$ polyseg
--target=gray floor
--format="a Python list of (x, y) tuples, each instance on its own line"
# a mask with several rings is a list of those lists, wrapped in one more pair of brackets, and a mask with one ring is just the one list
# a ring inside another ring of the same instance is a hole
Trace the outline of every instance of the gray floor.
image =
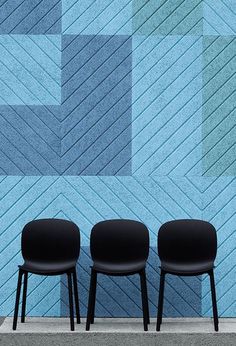
[(75, 325), (76, 331), (71, 333), (68, 318), (26, 318), (26, 323), (22, 324), (19, 318), (17, 331), (12, 331), (12, 318), (6, 318), (0, 326), (0, 345), (9, 346), (14, 345), (31, 346), (35, 345), (46, 346), (58, 346), (68, 344), (68, 346), (74, 345), (99, 346), (118, 346), (122, 345), (134, 346), (143, 345), (150, 346), (154, 345), (169, 346), (173, 345), (186, 346), (194, 345), (198, 346), (205, 345), (219, 345), (236, 346), (236, 319), (220, 319), (220, 330), (218, 333), (214, 332), (212, 319), (194, 318), (186, 318), (164, 319), (160, 333), (155, 332), (155, 320), (152, 319), (148, 332), (143, 332), (142, 319), (96, 319), (95, 324), (91, 326), (91, 332), (85, 332), (85, 322), (83, 319), (81, 325)]

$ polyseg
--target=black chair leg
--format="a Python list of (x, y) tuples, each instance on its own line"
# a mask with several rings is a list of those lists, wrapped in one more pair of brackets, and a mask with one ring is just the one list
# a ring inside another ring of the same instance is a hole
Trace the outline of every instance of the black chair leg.
[(71, 272), (67, 273), (68, 281), (68, 285), (69, 301), (70, 317), (70, 321), (71, 331), (74, 331), (74, 320), (73, 303), (73, 297), (72, 286), (72, 282), (71, 273), (69, 273)]
[(144, 331), (147, 331), (148, 329), (148, 323), (150, 323), (149, 314), (148, 299), (147, 292), (146, 277), (145, 270), (141, 271), (143, 272), (140, 272), (141, 294), (142, 296), (142, 303), (143, 315), (143, 319)]
[(13, 326), (13, 330), (16, 330), (17, 324), (18, 313), (19, 307), (20, 295), (21, 291), (22, 277), (23, 273), (22, 270), (19, 270), (18, 277), (18, 281), (16, 295), (15, 308), (14, 313)]
[(76, 269), (74, 269), (73, 274), (73, 282), (74, 288), (75, 304), (76, 312), (77, 324), (80, 324), (81, 323), (80, 318), (79, 300), (78, 291), (77, 280)]
[(93, 323), (94, 319), (95, 304), (96, 298), (96, 291), (97, 277), (97, 273), (96, 271), (92, 269), (91, 272), (90, 288), (89, 293), (88, 307), (87, 316), (86, 327), (86, 331), (89, 331), (90, 329), (90, 324)]
[(92, 303), (92, 313), (91, 322), (89, 323), (94, 324), (95, 311), (96, 297), (97, 281), (97, 274), (95, 271), (94, 276), (94, 291)]
[(218, 328), (219, 321), (218, 323), (218, 316), (217, 305), (216, 296), (215, 285), (214, 274), (213, 270), (209, 272), (210, 280), (211, 289), (212, 301), (213, 310), (214, 324), (215, 331), (216, 331), (220, 330)]
[(160, 331), (160, 326), (162, 322), (163, 307), (164, 293), (165, 276), (165, 272), (162, 270), (161, 269), (160, 284), (159, 293), (158, 306), (158, 310), (157, 321), (156, 330), (159, 331)]
[(24, 275), (23, 290), (23, 294), (22, 307), (21, 322), (23, 323), (25, 322), (26, 306), (27, 291), (28, 277), (28, 272), (25, 272)]

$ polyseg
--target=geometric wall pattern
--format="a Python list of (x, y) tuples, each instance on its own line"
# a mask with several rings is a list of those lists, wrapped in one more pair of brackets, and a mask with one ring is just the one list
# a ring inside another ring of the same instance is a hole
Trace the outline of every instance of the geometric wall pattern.
[[(90, 271), (89, 237), (92, 226), (100, 220), (112, 218), (129, 218), (145, 222), (150, 232), (150, 254), (147, 267), (148, 290), (151, 315), (156, 315), (159, 280), (158, 258), (156, 250), (157, 231), (162, 223), (172, 219), (195, 218), (208, 220), (216, 227), (218, 236), (218, 251), (215, 274), (219, 315), (225, 317), (236, 317), (236, 213), (236, 76), (236, 6), (234, 0), (179, 0), (173, 1), (155, 0), (55, 0), (51, 1), (21, 0), (0, 0), (0, 280), (0, 316), (13, 315), (18, 266), (22, 261), (20, 250), (21, 229), (29, 220), (46, 217), (58, 217), (72, 220), (80, 226), (82, 246), (78, 267), (78, 281), (82, 316), (86, 316)], [(164, 309), (165, 316), (211, 316), (211, 299), (208, 277), (169, 277), (167, 281)], [(97, 316), (141, 316), (141, 295), (138, 277), (105, 277), (99, 276), (96, 312)], [(68, 314), (68, 296), (65, 277), (44, 277), (31, 275), (29, 279), (27, 314), (34, 316), (63, 316)]]

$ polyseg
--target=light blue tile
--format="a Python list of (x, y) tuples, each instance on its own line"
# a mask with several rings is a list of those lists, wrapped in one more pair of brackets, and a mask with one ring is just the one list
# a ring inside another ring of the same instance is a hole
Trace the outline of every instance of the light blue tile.
[(203, 17), (204, 15), (203, 24), (203, 31), (204, 35), (236, 35), (236, 2), (233, 0), (203, 0)]
[(0, 35), (0, 66), (1, 72), (0, 83), (1, 89), (0, 104), (19, 105), (56, 105), (61, 103), (61, 86), (60, 82), (61, 76), (61, 40), (60, 36), (44, 35), (45, 36), (29, 35)]
[[(47, 217), (56, 217), (61, 208), (59, 201), (60, 190), (59, 189), (60, 185), (55, 177), (46, 177), (42, 178), (36, 177), (6, 177), (0, 182), (1, 199), (0, 203), (1, 217), (0, 252), (0, 280), (1, 284), (0, 293), (0, 300), (1, 316), (13, 315), (17, 277), (18, 265), (22, 264), (23, 260), (21, 256), (21, 232), (25, 224), (33, 219)], [(49, 310), (51, 314), (56, 315), (60, 315), (60, 277), (48, 278), (35, 275), (29, 278), (27, 309), (27, 314), (34, 316), (39, 316), (48, 315)]]
[[(221, 177), (217, 178), (206, 178), (204, 179), (207, 183), (203, 198), (203, 218), (211, 222), (215, 227), (217, 231), (218, 245), (215, 274), (217, 300), (219, 315), (223, 317), (234, 317), (236, 314), (235, 296), (236, 292), (236, 284), (235, 280), (236, 270), (236, 258), (235, 254), (236, 234), (235, 226), (236, 220), (235, 212), (236, 204), (236, 180), (231, 177)], [(212, 312), (211, 297), (209, 281), (209, 277), (205, 276), (203, 281), (202, 294), (202, 312), (203, 316), (211, 316)]]
[(132, 127), (132, 172), (136, 175), (165, 175), (169, 174), (178, 175), (201, 175), (201, 125), (202, 119), (201, 106), (202, 100), (201, 96), (202, 80), (201, 72), (202, 66), (201, 62), (202, 42), (200, 37), (175, 36), (171, 37), (147, 37), (143, 36), (133, 38), (133, 52)]
[(130, 0), (88, 0), (62, 0), (62, 30), (63, 34), (101, 35), (128, 35), (132, 33), (132, 1)]

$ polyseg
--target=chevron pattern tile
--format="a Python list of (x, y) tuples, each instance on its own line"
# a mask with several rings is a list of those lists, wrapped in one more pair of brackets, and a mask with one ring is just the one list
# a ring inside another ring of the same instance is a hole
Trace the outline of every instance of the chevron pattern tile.
[(186, 0), (177, 0), (173, 1), (159, 0), (158, 1), (154, 0), (146, 1), (148, 0), (137, 0), (133, 2), (133, 34), (142, 35), (202, 35), (202, 17), (203, 13), (202, 8), (202, 0), (194, 0), (190, 1)]
[(233, 0), (216, 0), (218, 1), (210, 0), (204, 0), (203, 5), (203, 31), (205, 35), (236, 35), (236, 2)]
[(201, 124), (202, 120), (201, 105), (201, 90), (202, 86), (201, 63), (202, 42), (201, 37), (176, 36), (158, 37), (147, 37), (143, 36), (133, 38), (133, 81), (132, 146), (132, 174), (157, 175), (165, 175), (170, 174), (183, 175), (187, 174), (196, 175), (201, 175)]
[(63, 34), (90, 35), (127, 35), (132, 34), (132, 0), (66, 0), (62, 0), (62, 30)]
[(0, 34), (61, 34), (61, 1), (55, 0), (48, 1), (46, 0), (0, 0)]
[(70, 36), (64, 35), (63, 40), (62, 71), (62, 112), (63, 116), (62, 129), (62, 145), (61, 149), (63, 174), (68, 175), (126, 175), (131, 174), (131, 71), (132, 61), (131, 57), (132, 43), (129, 36)]
[(203, 76), (203, 117), (202, 130), (203, 136), (202, 140), (203, 154), (202, 160), (203, 166), (203, 174), (208, 176), (231, 175), (236, 175), (236, 145), (235, 141), (236, 135), (236, 94), (235, 90), (236, 80), (235, 72), (236, 64), (236, 59), (235, 55), (236, 47), (236, 38), (232, 36), (224, 37), (204, 37), (204, 46), (203, 61), (204, 65)]
[(56, 105), (61, 103), (61, 87), (60, 83), (61, 75), (61, 40), (60, 36), (44, 35), (0, 35), (0, 69), (1, 67), (0, 82), (1, 91), (0, 100), (0, 105), (6, 104), (13, 105)]
[[(225, 317), (236, 317), (235, 253), (236, 125), (235, 71), (236, 67), (236, 6), (234, 0), (70, 0), (0, 0), (0, 280), (0, 315), (6, 316), (13, 314), (17, 277), (17, 265), (21, 263), (20, 236), (23, 226), (32, 219), (54, 217), (72, 220), (80, 226), (82, 246), (78, 264), (78, 281), (82, 316), (86, 316), (91, 262), (89, 247), (89, 239), (92, 226), (100, 220), (115, 218), (130, 218), (144, 222), (150, 230), (150, 254), (147, 266), (149, 300), (151, 316), (156, 316), (159, 281), (159, 262), (156, 250), (157, 235), (160, 225), (171, 219), (192, 218), (209, 220), (216, 227), (218, 236), (218, 251), (215, 274), (219, 314)], [(211, 298), (208, 277), (176, 277), (169, 275), (167, 279), (164, 308), (164, 316), (211, 316)], [(96, 315), (102, 317), (135, 317), (142, 316), (139, 278), (135, 276), (127, 278), (99, 276)], [(31, 275), (29, 279), (29, 297), (26, 312), (32, 316), (67, 316), (69, 311), (66, 277), (44, 277)]]
[(60, 122), (57, 117), (61, 107), (55, 106), (0, 106), (0, 139), (1, 143), (0, 158), (0, 171), (2, 175), (60, 175)]
[[(204, 179), (203, 188), (204, 186), (203, 211), (203, 217), (213, 223), (217, 230), (218, 240), (218, 251), (215, 274), (218, 306), (220, 316), (224, 317), (232, 317), (236, 315), (236, 279), (236, 252), (235, 248), (236, 240), (236, 185), (236, 179), (232, 177), (221, 177), (217, 178), (208, 178)], [(209, 283), (207, 277), (204, 277), (202, 291), (202, 314), (208, 317), (211, 313), (211, 299)]]

